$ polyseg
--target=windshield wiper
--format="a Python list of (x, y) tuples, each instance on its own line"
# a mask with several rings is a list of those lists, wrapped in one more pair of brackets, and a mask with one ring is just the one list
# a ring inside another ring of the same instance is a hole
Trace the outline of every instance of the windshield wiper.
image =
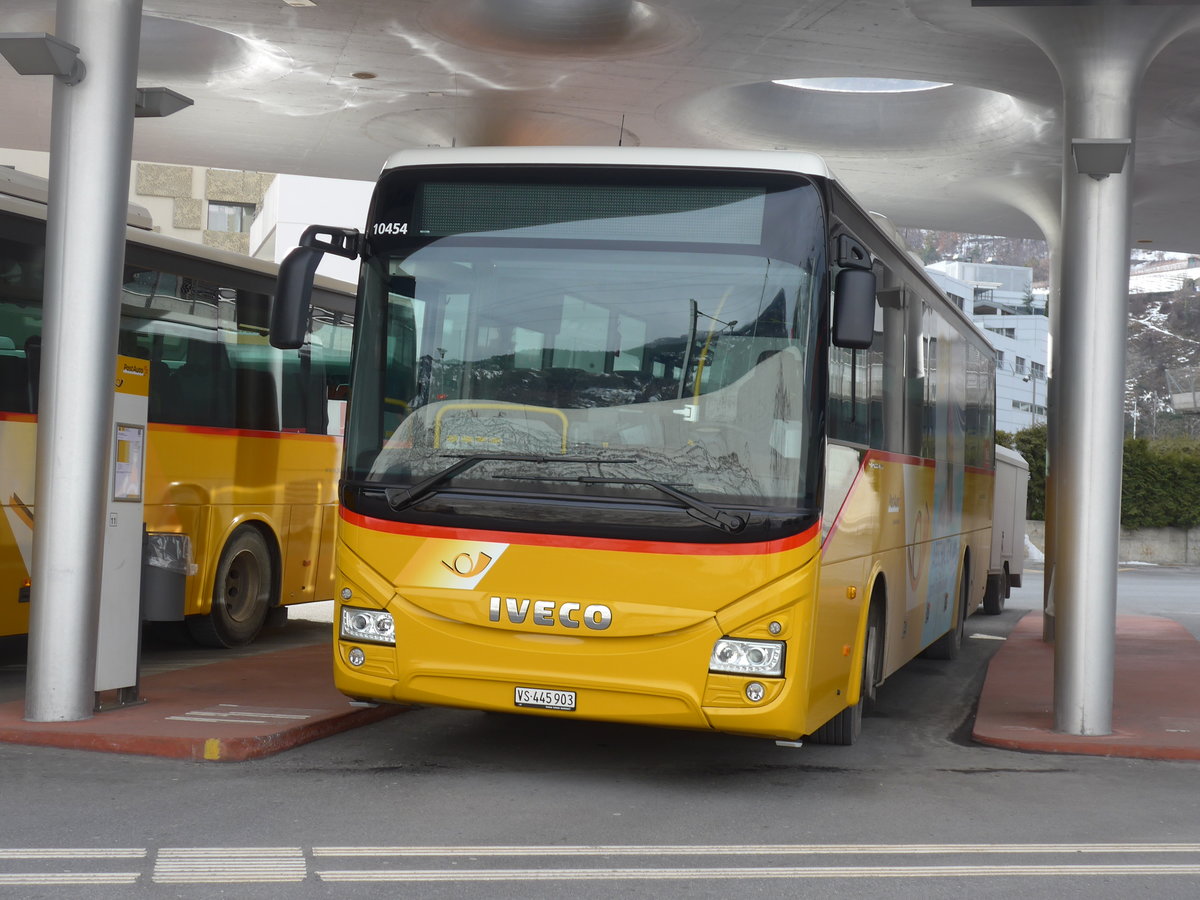
[(526, 462), (539, 464), (558, 463), (633, 463), (632, 459), (556, 456), (529, 454), (473, 454), (459, 457), (456, 462), (416, 483), (404, 488), (389, 488), (384, 491), (388, 504), (395, 512), (408, 507), (433, 492), (442, 484), (479, 463), (487, 461)]
[(738, 533), (746, 526), (746, 520), (740, 516), (709, 505), (695, 497), (660, 481), (645, 479), (629, 479), (588, 476), (583, 476), (575, 479), (578, 483), (595, 484), (639, 485), (653, 488), (677, 500), (685, 506), (690, 515), (707, 524), (729, 533)]

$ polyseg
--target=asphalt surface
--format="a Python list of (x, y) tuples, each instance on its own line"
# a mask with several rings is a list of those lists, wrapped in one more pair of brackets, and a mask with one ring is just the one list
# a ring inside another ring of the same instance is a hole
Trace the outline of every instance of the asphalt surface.
[[(726, 736), (436, 709), (414, 710), (263, 759), (229, 765), (0, 744), (0, 897), (323, 897), (538, 898), (547, 897), (1010, 897), (1099, 898), (1137, 896), (1190, 899), (1200, 894), (1200, 763), (1034, 754), (980, 746), (969, 735), (987, 665), (1025, 609), (1040, 607), (1040, 579), (1031, 572), (1001, 617), (972, 617), (963, 654), (953, 663), (917, 660), (887, 681), (855, 747), (781, 748), (769, 742)], [(1200, 571), (1139, 568), (1119, 575), (1122, 612), (1190, 617)], [(309, 626), (292, 624), (278, 638), (293, 640)]]

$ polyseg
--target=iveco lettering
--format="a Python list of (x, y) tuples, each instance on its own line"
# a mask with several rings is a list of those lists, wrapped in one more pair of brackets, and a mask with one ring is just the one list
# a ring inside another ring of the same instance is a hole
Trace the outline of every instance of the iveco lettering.
[(596, 631), (608, 629), (612, 623), (612, 613), (609, 607), (602, 604), (589, 604), (585, 608), (578, 602), (567, 602), (557, 605), (553, 602), (544, 600), (532, 601), (528, 599), (520, 600), (492, 596), (489, 603), (489, 621), (500, 622), (502, 606), (508, 622), (515, 624), (523, 624), (528, 620), (539, 626), (559, 626), (578, 629), (582, 625)]
[(877, 685), (919, 653), (950, 658), (958, 652), (966, 618), (981, 602), (987, 577), (994, 487), (994, 351), (982, 333), (926, 276), (885, 224), (852, 199), (817, 156), (805, 153), (644, 148), (506, 147), (404, 150), (387, 161), (362, 230), (313, 226), (284, 263), (273, 309), (271, 339), (278, 347), (303, 344), (309, 274), (327, 251), (360, 260), (335, 559), (339, 607), (333, 678), (353, 700), (431, 705), (730, 732), (778, 740), (852, 744)]

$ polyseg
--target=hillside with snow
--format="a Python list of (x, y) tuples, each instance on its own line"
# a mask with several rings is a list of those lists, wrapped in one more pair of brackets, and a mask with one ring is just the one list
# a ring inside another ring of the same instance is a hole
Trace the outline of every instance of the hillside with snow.
[[(1167, 293), (1130, 294), (1130, 319), (1126, 366), (1126, 394), (1127, 430), (1140, 437), (1200, 436), (1200, 416), (1187, 411), (1189, 406), (1195, 409), (1200, 398), (1200, 314), (1200, 296), (1190, 282), (1181, 289)], [(1198, 391), (1194, 400), (1192, 390)]]

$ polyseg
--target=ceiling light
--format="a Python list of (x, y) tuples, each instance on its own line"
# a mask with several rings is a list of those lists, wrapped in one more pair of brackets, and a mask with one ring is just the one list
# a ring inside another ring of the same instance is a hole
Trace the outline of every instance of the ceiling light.
[(808, 90), (842, 93), (867, 94), (894, 93), (907, 93), (932, 90), (952, 86), (948, 83), (918, 80), (877, 77), (808, 77), (792, 79), (780, 79), (772, 82), (782, 86)]

